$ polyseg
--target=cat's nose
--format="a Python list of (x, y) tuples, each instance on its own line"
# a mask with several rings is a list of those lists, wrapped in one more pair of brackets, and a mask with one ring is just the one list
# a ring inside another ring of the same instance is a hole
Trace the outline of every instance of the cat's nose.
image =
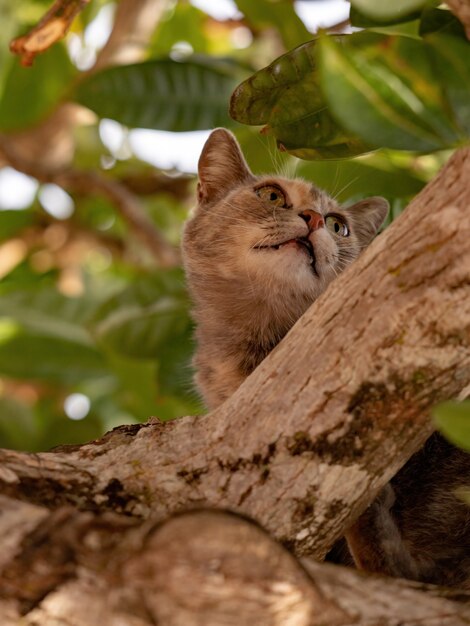
[(312, 210), (309, 209), (302, 211), (299, 215), (307, 224), (309, 228), (309, 233), (317, 230), (320, 228), (324, 227), (324, 221), (323, 216), (319, 213)]

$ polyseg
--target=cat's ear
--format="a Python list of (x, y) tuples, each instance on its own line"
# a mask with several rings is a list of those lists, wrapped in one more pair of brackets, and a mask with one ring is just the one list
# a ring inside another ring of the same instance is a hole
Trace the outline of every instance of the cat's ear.
[(222, 128), (218, 128), (211, 133), (203, 148), (198, 164), (199, 181), (198, 188), (198, 200), (201, 205), (208, 205), (217, 201), (237, 185), (253, 178), (236, 139), (232, 133)]
[(382, 225), (389, 211), (389, 203), (385, 198), (374, 196), (362, 200), (346, 208), (347, 213), (351, 218), (354, 224), (354, 231), (357, 236), (362, 247), (367, 246), (374, 237)]

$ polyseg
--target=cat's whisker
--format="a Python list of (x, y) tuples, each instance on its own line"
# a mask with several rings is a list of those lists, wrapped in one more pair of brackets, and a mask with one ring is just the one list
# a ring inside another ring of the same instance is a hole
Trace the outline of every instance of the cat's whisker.
[(333, 195), (333, 198), (336, 200), (340, 194), (341, 194), (345, 191), (360, 178), (357, 176), (346, 183), (338, 192)]

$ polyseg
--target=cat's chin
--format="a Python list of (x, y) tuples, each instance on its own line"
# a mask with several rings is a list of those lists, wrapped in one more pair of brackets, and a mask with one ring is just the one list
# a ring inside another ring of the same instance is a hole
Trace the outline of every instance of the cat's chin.
[(268, 271), (272, 273), (278, 274), (290, 281), (300, 272), (306, 278), (319, 277), (319, 264), (313, 247), (310, 242), (300, 239), (292, 239), (282, 243), (271, 246), (267, 246), (256, 249), (257, 256), (255, 261), (263, 267), (267, 266), (264, 271)]

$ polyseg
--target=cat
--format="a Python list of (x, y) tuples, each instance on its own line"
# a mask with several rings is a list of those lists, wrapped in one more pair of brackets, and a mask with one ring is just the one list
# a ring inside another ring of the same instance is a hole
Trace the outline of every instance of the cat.
[[(276, 176), (254, 176), (249, 169), (235, 137), (226, 129), (215, 129), (207, 140), (199, 160), (198, 204), (192, 218), (186, 223), (182, 240), (183, 257), (196, 325), (195, 381), (208, 407), (212, 410), (228, 398), (277, 344), (297, 320), (335, 278), (354, 260), (376, 235), (388, 213), (388, 201), (379, 197), (371, 197), (344, 208), (327, 194), (307, 181)], [(367, 571), (432, 583), (470, 589), (470, 508), (456, 497), (455, 489), (470, 484), (470, 456), (434, 434), (417, 454), (413, 456), (346, 533), (347, 548), (339, 542), (330, 560), (355, 565)]]
[(183, 235), (182, 250), (189, 289), (193, 300), (197, 347), (195, 356), (196, 384), (209, 408), (214, 408), (229, 397), (283, 337), (296, 321), (344, 268), (352, 262), (374, 237), (387, 215), (388, 203), (383, 198), (371, 197), (345, 209), (318, 187), (299, 179), (291, 180), (275, 176), (254, 176), (250, 171), (234, 136), (225, 129), (215, 129), (205, 144), (199, 162), (198, 204), (193, 218), (186, 223)]

